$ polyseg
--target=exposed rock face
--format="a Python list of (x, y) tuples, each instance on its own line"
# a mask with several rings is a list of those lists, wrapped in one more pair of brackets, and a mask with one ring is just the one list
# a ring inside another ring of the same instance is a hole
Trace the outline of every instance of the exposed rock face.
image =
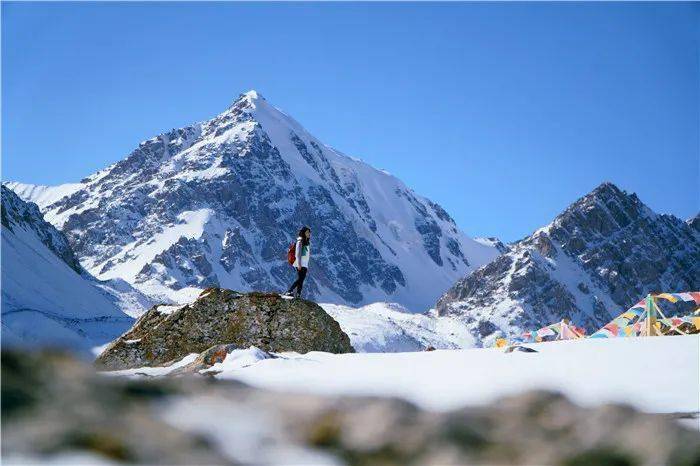
[(18, 227), (31, 231), (44, 245), (77, 273), (84, 273), (75, 255), (64, 235), (52, 225), (45, 221), (43, 216), (35, 203), (25, 202), (21, 199), (11, 190), (2, 185), (1, 190), (2, 200), (0, 214), (1, 224), (10, 231)]
[(479, 243), (491, 246), (501, 253), (505, 253), (509, 251), (509, 247), (496, 237), (484, 237), (482, 238), (475, 238), (475, 241), (479, 242)]
[(138, 464), (211, 464), (420, 465), (527, 465), (540, 464), (572, 466), (601, 464), (616, 465), (695, 465), (700, 461), (700, 439), (697, 433), (687, 430), (664, 415), (644, 414), (625, 406), (607, 405), (592, 409), (578, 407), (559, 394), (532, 392), (500, 400), (492, 405), (445, 412), (425, 411), (407, 402), (389, 398), (335, 397), (281, 393), (249, 388), (239, 383), (206, 380), (198, 376), (151, 380), (98, 376), (71, 359), (45, 355), (2, 353), (2, 448), (3, 463), (19, 458), (30, 464), (48, 462), (68, 453), (90, 455), (83, 462), (111, 461)]
[(286, 262), (285, 252), (303, 223), (313, 230), (312, 269), (305, 286), (309, 299), (357, 304), (383, 300), (398, 302), (415, 311), (433, 304), (439, 293), (468, 271), (494, 258), (499, 252), (491, 245), (475, 242), (458, 230), (452, 218), (438, 205), (416, 194), (395, 177), (337, 152), (309, 134), (299, 124), (254, 92), (245, 93), (224, 112), (205, 122), (164, 133), (140, 144), (128, 157), (74, 185), (38, 189), (29, 185), (9, 184), (28, 197), (36, 196), (47, 219), (65, 233), (82, 264), (99, 279), (122, 278), (148, 295), (178, 302), (175, 293), (185, 288), (221, 287), (246, 291), (286, 289), (293, 280), (294, 271)]
[[(550, 324), (567, 317), (590, 332), (598, 328), (651, 291), (691, 291), (700, 289), (700, 232), (690, 224), (670, 215), (657, 215), (643, 204), (635, 194), (628, 194), (609, 183), (604, 183), (569, 207), (550, 224), (511, 246), (510, 251), (459, 281), (441, 297), (437, 304), (439, 314), (461, 316), (481, 339), (502, 334), (508, 335)], [(496, 324), (487, 328), (480, 324), (486, 321)]]
[(194, 303), (180, 307), (156, 305), (137, 320), (133, 328), (110, 345), (97, 359), (97, 363), (107, 369), (122, 369), (158, 365), (181, 359), (190, 353), (200, 353), (215, 345), (232, 344), (240, 348), (255, 346), (264, 350), (277, 352), (294, 351), (301, 353), (312, 351), (322, 351), (336, 353), (354, 352), (349, 339), (337, 323), (318, 305), (310, 301), (298, 299), (291, 300), (285, 299), (276, 294), (254, 292), (245, 294), (223, 289), (214, 288), (205, 290)]
[(687, 223), (694, 229), (700, 233), (700, 214), (699, 214), (694, 217), (690, 219), (687, 220)]
[(112, 294), (110, 284), (98, 282), (80, 266), (63, 234), (50, 224), (45, 221), (36, 205), (22, 200), (10, 190), (2, 185), (1, 220), (1, 248), (2, 252), (0, 309), (2, 313), (2, 346), (55, 347), (66, 348), (87, 353), (90, 348), (110, 341), (129, 328), (133, 320), (121, 311), (119, 304)]

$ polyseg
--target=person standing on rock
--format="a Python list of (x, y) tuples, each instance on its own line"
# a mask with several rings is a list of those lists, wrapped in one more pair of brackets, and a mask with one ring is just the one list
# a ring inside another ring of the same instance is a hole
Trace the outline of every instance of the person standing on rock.
[(294, 260), (292, 265), (297, 269), (297, 279), (291, 286), (285, 295), (288, 296), (295, 296), (299, 299), (301, 296), (303, 284), (306, 277), (310, 256), (310, 243), (311, 231), (309, 227), (305, 226), (300, 229), (294, 250)]

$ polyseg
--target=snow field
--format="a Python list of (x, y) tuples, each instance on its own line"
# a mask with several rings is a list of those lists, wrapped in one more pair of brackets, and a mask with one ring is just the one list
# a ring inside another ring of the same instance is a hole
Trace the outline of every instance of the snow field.
[[(486, 404), (504, 396), (516, 394), (527, 390), (542, 389), (560, 391), (582, 406), (612, 403), (629, 404), (643, 411), (656, 413), (699, 412), (700, 405), (700, 335), (667, 337), (602, 339), (541, 343), (527, 346), (536, 349), (538, 353), (506, 352), (496, 349), (440, 350), (428, 352), (335, 354), (312, 352), (303, 355), (296, 353), (280, 353), (274, 358), (255, 347), (234, 351), (221, 363), (216, 365), (216, 379), (237, 380), (257, 387), (279, 391), (330, 395), (391, 396), (404, 398), (430, 410), (449, 410), (468, 405)], [(174, 368), (186, 364), (184, 360), (168, 368), (151, 368), (114, 372), (120, 375), (132, 375), (142, 372), (164, 375)]]
[(529, 346), (536, 349), (538, 353), (505, 352), (495, 349), (444, 350), (430, 352), (336, 355), (314, 352), (304, 355), (282, 354), (283, 358), (262, 360), (254, 365), (217, 375), (221, 379), (236, 379), (255, 386), (277, 390), (330, 394), (396, 396), (410, 400), (428, 409), (445, 410), (467, 405), (488, 403), (500, 397), (532, 389), (548, 389), (562, 392), (579, 404), (590, 405), (613, 402), (630, 404), (643, 411), (664, 413), (700, 411), (700, 335), (689, 336), (582, 340), (544, 343)]

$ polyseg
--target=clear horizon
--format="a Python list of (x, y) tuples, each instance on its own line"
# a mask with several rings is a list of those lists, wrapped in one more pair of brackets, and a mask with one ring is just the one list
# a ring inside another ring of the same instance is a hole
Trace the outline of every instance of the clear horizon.
[(141, 141), (171, 129), (208, 119), (224, 110), (239, 94), (253, 88), (328, 145), (397, 176), (418, 193), (442, 205), (466, 234), (515, 241), (549, 222), (568, 205), (606, 180), (636, 194), (653, 210), (686, 219), (698, 213), (700, 162), (700, 98), (699, 85), (700, 6), (696, 4), (275, 4), (46, 4), (2, 3), (2, 180), (38, 184), (57, 184), (76, 181), (127, 156)]

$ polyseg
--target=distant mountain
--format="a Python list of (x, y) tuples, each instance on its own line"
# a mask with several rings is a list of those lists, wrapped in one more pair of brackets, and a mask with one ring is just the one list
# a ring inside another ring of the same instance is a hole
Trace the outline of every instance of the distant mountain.
[[(2, 265), (2, 346), (26, 345), (35, 347), (56, 346), (87, 351), (92, 347), (108, 342), (130, 327), (133, 320), (121, 311), (117, 304), (111, 284), (98, 282), (82, 269), (63, 234), (45, 221), (35, 204), (24, 202), (10, 190), (3, 186), (1, 207)], [(125, 300), (134, 295), (132, 290), (124, 289)]]
[(687, 220), (688, 225), (690, 226), (697, 231), (700, 232), (700, 214), (699, 214), (692, 218)]
[(238, 290), (286, 290), (294, 274), (284, 255), (300, 226), (308, 224), (313, 230), (311, 270), (305, 296), (318, 300), (357, 305), (377, 301), (396, 301), (413, 310), (423, 310), (457, 279), (500, 254), (495, 244), (471, 240), (458, 229), (450, 216), (437, 204), (414, 193), (397, 178), (328, 147), (254, 91), (241, 95), (227, 110), (210, 120), (168, 132), (143, 142), (123, 160), (77, 183), (54, 187), (8, 184), (28, 200), (37, 200), (47, 220), (64, 232), (82, 265), (100, 279), (121, 278), (157, 299), (181, 302), (191, 300), (204, 287), (217, 286)]
[(525, 329), (535, 329), (567, 317), (591, 331), (600, 327), (651, 291), (687, 291), (700, 289), (700, 233), (695, 222), (686, 222), (671, 215), (658, 215), (641, 202), (635, 194), (628, 194), (610, 183), (604, 183), (569, 207), (550, 224), (510, 246), (510, 250), (492, 262), (461, 279), (439, 299), (436, 306), (440, 315), (459, 317), (468, 325), (475, 336), (483, 341), (491, 341), (496, 335), (518, 333)]

